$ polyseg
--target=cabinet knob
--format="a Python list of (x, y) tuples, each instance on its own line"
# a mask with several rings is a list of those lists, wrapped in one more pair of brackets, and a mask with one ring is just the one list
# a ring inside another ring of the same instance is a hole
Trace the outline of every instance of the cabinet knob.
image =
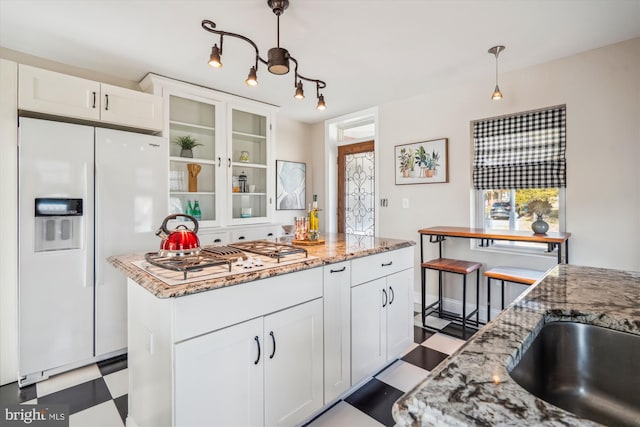
[(220, 238), (218, 238), (214, 240), (214, 243), (220, 243), (222, 242)]

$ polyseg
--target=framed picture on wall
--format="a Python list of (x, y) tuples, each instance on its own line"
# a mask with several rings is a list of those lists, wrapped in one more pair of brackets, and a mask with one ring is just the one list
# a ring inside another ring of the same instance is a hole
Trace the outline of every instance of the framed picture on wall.
[(304, 163), (280, 160), (276, 160), (276, 210), (301, 210), (306, 209), (306, 164)]
[(448, 182), (448, 138), (439, 139), (400, 145), (395, 146), (395, 185), (412, 184), (444, 183)]

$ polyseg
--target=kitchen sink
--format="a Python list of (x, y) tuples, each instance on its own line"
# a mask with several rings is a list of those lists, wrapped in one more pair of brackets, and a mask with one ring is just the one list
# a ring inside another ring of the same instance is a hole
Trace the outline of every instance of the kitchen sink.
[(508, 374), (522, 387), (542, 400), (582, 417), (607, 425), (640, 426), (640, 336), (591, 325), (572, 322), (552, 322), (543, 326), (520, 360)]

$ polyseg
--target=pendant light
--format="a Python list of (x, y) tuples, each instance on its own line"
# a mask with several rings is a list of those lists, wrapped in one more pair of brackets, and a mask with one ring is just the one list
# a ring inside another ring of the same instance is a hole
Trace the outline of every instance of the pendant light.
[(495, 55), (496, 65), (496, 84), (491, 100), (499, 100), (503, 98), (503, 96), (499, 88), (498, 83), (498, 57), (499, 53), (505, 49), (505, 46), (498, 45), (493, 47), (488, 50), (488, 53)]
[(225, 36), (240, 39), (251, 45), (255, 51), (255, 65), (251, 67), (245, 82), (248, 86), (257, 86), (258, 82), (257, 75), (259, 63), (264, 63), (271, 74), (282, 75), (287, 74), (290, 70), (290, 63), (294, 63), (294, 85), (295, 91), (294, 98), (299, 99), (305, 99), (302, 83), (303, 80), (312, 83), (316, 84), (318, 102), (316, 108), (319, 110), (325, 110), (326, 106), (323, 95), (319, 91), (327, 86), (323, 80), (309, 78), (302, 75), (298, 72), (298, 62), (295, 58), (291, 56), (287, 49), (280, 46), (280, 17), (289, 6), (289, 0), (267, 0), (267, 5), (277, 17), (277, 46), (269, 49), (266, 61), (261, 57), (256, 43), (247, 37), (237, 33), (229, 32), (216, 29), (216, 25), (213, 21), (207, 20), (203, 20), (201, 24), (202, 28), (209, 32), (220, 36), (219, 45), (215, 43), (212, 48), (208, 63), (212, 68), (222, 68), (221, 57), (223, 53), (223, 39)]

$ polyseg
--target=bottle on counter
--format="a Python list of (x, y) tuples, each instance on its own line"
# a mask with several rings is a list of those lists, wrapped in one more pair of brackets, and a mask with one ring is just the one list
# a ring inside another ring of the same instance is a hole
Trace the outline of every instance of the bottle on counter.
[(190, 199), (189, 201), (188, 199), (187, 204), (187, 205), (185, 213), (186, 215), (190, 215), (193, 216), (193, 207)]
[(191, 214), (196, 220), (200, 221), (202, 216), (201, 211), (198, 200), (195, 200), (194, 202), (194, 206)]
[(318, 240), (319, 236), (319, 217), (318, 212), (319, 212), (317, 200), (317, 195), (313, 195), (313, 201), (309, 211), (309, 240)]

